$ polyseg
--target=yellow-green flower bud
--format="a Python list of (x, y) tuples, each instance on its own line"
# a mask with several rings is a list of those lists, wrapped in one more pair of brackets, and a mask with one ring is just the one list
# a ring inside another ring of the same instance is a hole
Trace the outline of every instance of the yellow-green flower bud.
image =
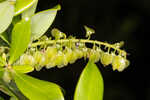
[(115, 54), (113, 53), (109, 54), (111, 53), (105, 52), (101, 52), (101, 63), (105, 66), (106, 66), (112, 63), (113, 59)]
[(71, 64), (75, 62), (78, 58), (78, 55), (77, 55), (75, 50), (72, 50), (71, 58), (69, 62)]
[(35, 69), (38, 71), (42, 70), (41, 69), (44, 65), (45, 61), (45, 57), (43, 53), (39, 51), (36, 51), (33, 56), (35, 60)]
[(20, 58), (19, 62), (21, 66), (22, 65), (29, 65), (34, 66), (35, 65), (35, 61), (33, 57), (33, 56), (27, 54), (23, 54)]
[(121, 56), (117, 55), (119, 56), (115, 56), (112, 63), (113, 70), (117, 70), (121, 72), (122, 71), (127, 67), (129, 66), (129, 61)]
[(76, 57), (74, 56), (76, 56), (73, 50), (72, 52), (72, 49), (68, 48), (67, 48), (66, 49), (65, 53), (66, 61), (70, 63), (74, 63), (76, 59)]
[(99, 61), (100, 59), (100, 52), (96, 50), (93, 50), (93, 48), (90, 52), (89, 56), (89, 60), (92, 61), (96, 62), (95, 63)]
[(57, 54), (57, 48), (55, 47), (48, 47), (45, 52), (45, 64), (44, 62), (45, 65), (49, 64), (50, 60), (51, 62), (53, 58), (54, 60), (54, 58)]
[(75, 49), (74, 52), (76, 53), (77, 57), (78, 59), (79, 57), (79, 59), (83, 57), (83, 52), (79, 49)]
[(58, 68), (62, 68), (62, 67), (67, 65), (68, 63), (64, 54), (62, 51), (59, 51), (57, 55), (56, 54), (55, 64), (56, 64)]

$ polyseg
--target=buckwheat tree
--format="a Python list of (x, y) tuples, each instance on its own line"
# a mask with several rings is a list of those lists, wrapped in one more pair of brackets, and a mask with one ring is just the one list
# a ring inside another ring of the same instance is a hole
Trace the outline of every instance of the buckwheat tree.
[[(80, 38), (78, 39), (73, 36), (68, 36), (63, 32), (56, 28), (52, 29), (50, 38), (43, 34), (48, 30), (55, 18), (57, 13), (61, 9), (60, 4), (50, 9), (35, 13), (36, 7), (39, 0), (0, 0), (0, 35), (1, 39), (0, 44), (0, 90), (10, 96), (10, 100), (64, 100), (62, 89), (60, 86), (54, 83), (37, 79), (26, 74), (35, 70), (40, 71), (44, 67), (48, 69), (55, 67), (61, 68), (66, 66), (69, 64), (73, 64), (76, 60), (81, 58), (88, 59), (88, 62), (81, 75), (77, 84), (74, 96), (74, 100), (103, 100), (103, 80), (100, 72), (95, 63), (100, 62), (105, 66), (112, 65), (112, 69), (120, 72), (124, 70), (129, 65), (129, 61), (127, 59), (127, 55), (126, 51), (120, 49), (124, 43), (120, 42), (113, 44), (108, 43), (95, 40), (91, 40), (91, 36), (96, 32), (94, 30), (84, 25), (85, 31), (85, 38)], [(86, 45), (91, 43), (92, 47), (89, 47)]]

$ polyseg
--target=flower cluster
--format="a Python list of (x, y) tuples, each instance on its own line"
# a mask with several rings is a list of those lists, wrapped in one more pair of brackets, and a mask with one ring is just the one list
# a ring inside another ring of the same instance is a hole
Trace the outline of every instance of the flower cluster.
[(59, 47), (52, 45), (54, 46), (49, 46), (45, 49), (37, 50), (33, 52), (30, 51), (30, 50), (26, 53), (22, 55), (18, 61), (17, 60), (16, 64), (21, 65), (29, 65), (34, 66), (37, 71), (41, 70), (41, 68), (45, 66), (45, 67), (49, 69), (50, 68), (57, 66), (59, 68), (61, 68), (68, 65), (69, 63), (71, 64), (75, 62), (76, 60), (87, 56), (87, 50), (86, 52), (85, 48), (72, 48), (66, 47), (63, 49)]
[[(46, 36), (42, 37), (38, 42), (32, 44), (25, 54), (23, 54), (20, 58), (15, 64), (20, 65), (27, 65), (34, 66), (34, 68), (38, 71), (42, 69), (44, 67), (48, 68), (48, 69), (56, 66), (59, 68), (61, 68), (68, 65), (73, 63), (78, 59), (82, 58), (87, 59), (87, 58), (91, 61), (95, 62), (95, 63), (99, 61), (105, 66), (107, 66), (111, 64), (113, 68), (113, 70), (123, 71), (125, 68), (129, 66), (129, 62), (126, 58), (126, 54), (127, 55), (125, 51), (120, 49), (123, 46), (124, 42), (114, 43), (116, 44), (111, 44), (103, 42), (98, 41), (90, 40), (91, 35), (94, 33), (93, 29), (89, 28), (85, 26), (86, 32), (87, 33), (86, 36), (88, 39), (76, 39), (76, 38), (71, 36), (67, 38), (65, 33), (62, 32), (55, 28), (53, 29), (51, 33), (54, 38), (52, 41), (50, 37), (49, 40)], [(89, 47), (85, 44), (91, 44), (94, 46), (91, 48)]]
[(94, 45), (93, 48), (89, 48), (85, 46), (85, 44), (77, 42), (78, 43), (74, 42), (76, 43), (71, 43), (71, 44), (69, 47), (65, 42), (65, 45), (62, 44), (64, 43), (50, 45), (45, 48), (43, 48), (39, 50), (35, 49), (33, 51), (33, 48), (28, 50), (25, 54), (23, 54), (20, 58), (16, 63), (16, 64), (21, 65), (29, 65), (34, 66), (37, 71), (41, 70), (44, 66), (49, 69), (50, 68), (57, 66), (59, 68), (61, 68), (70, 64), (74, 63), (76, 60), (84, 57), (84, 59), (88, 59), (96, 63), (96, 62), (100, 61), (104, 66), (109, 66), (107, 65), (112, 64), (113, 70), (123, 71), (129, 64), (129, 62), (126, 58), (126, 56), (124, 56), (123, 52), (117, 55), (114, 50), (110, 54), (110, 51), (106, 51), (106, 52), (99, 47)]

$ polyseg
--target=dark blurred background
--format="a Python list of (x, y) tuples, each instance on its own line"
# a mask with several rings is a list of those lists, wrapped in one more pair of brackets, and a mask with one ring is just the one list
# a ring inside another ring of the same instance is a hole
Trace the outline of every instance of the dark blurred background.
[[(105, 68), (100, 64), (102, 63), (97, 63), (97, 67), (98, 66), (103, 76), (104, 82), (104, 100), (150, 100), (150, 94), (149, 67), (149, 47), (150, 21), (150, 0), (39, 0), (38, 8), (37, 11), (41, 11), (52, 7), (57, 4), (61, 4), (62, 8), (58, 13), (56, 18), (51, 28), (57, 27), (58, 28), (69, 35), (71, 34), (77, 37), (84, 38), (85, 34), (84, 30), (83, 25), (86, 25), (90, 27), (95, 29), (96, 34), (92, 36), (92, 39), (103, 41), (107, 41), (109, 43), (113, 43), (121, 41), (125, 41), (124, 49), (128, 52), (128, 58), (131, 63), (129, 67), (122, 72), (112, 71), (111, 65)], [(73, 100), (73, 95), (75, 88), (77, 82), (80, 74), (85, 66), (87, 62), (82, 59), (75, 63), (64, 68), (60, 69), (54, 68), (48, 70), (44, 69), (39, 72), (29, 73), (33, 76), (39, 78), (43, 80), (47, 80), (58, 84), (63, 87), (67, 91), (65, 96), (66, 100)]]

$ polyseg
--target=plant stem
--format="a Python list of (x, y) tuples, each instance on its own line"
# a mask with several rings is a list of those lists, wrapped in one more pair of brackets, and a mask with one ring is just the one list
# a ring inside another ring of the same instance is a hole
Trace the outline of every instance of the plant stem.
[(103, 45), (107, 47), (112, 48), (115, 50), (119, 51), (121, 53), (125, 55), (123, 56), (126, 56), (126, 52), (125, 51), (115, 47), (113, 44), (108, 44), (108, 43), (95, 40), (79, 39), (62, 39), (58, 40), (50, 40), (38, 42), (31, 44), (30, 47), (35, 47), (39, 45), (49, 44), (60, 43), (73, 42), (71, 43), (75, 42), (73, 43), (77, 42), (84, 43), (88, 43), (100, 45)]

